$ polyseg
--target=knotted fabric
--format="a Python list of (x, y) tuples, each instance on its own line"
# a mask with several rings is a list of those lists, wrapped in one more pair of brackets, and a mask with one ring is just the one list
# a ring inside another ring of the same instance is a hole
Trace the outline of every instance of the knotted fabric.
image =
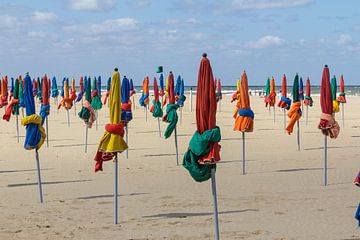
[(296, 122), (300, 119), (302, 114), (301, 109), (301, 102), (296, 102), (294, 103), (293, 103), (288, 113), (288, 118), (289, 116), (290, 120), (286, 129), (289, 135), (293, 132), (293, 129)]
[(92, 97), (91, 104), (94, 110), (98, 110), (102, 108), (102, 104), (101, 99), (99, 95), (97, 90), (93, 90), (92, 93)]
[(132, 107), (131, 102), (127, 103), (122, 103), (121, 106), (121, 120), (126, 122), (130, 122), (132, 119)]
[(10, 119), (10, 118), (12, 111), (13, 107), (20, 102), (19, 99), (17, 99), (13, 98), (10, 102), (10, 103), (7, 108), (5, 114), (3, 115), (3, 119), (7, 121), (11, 120)]
[(46, 118), (49, 114), (50, 109), (50, 105), (49, 104), (47, 105), (41, 105), (40, 111), (39, 114), (41, 116), (42, 120), (42, 124), (43, 124)]
[(151, 114), (152, 112), (153, 117), (158, 118), (164, 117), (163, 116), (163, 110), (162, 110), (160, 101), (156, 102), (155, 98), (152, 102), (153, 104), (153, 105), (150, 110)]
[[(209, 163), (216, 163), (221, 159), (219, 154), (221, 146), (218, 143), (220, 142), (221, 138), (220, 128), (216, 126), (215, 128), (209, 130), (205, 130), (201, 135), (197, 130), (193, 135), (190, 141), (188, 151), (184, 154), (183, 161), (183, 166), (187, 169), (194, 180), (198, 182), (202, 182), (208, 180), (211, 176), (211, 169), (216, 168), (216, 164), (206, 164)], [(207, 159), (207, 156), (211, 156), (215, 159)], [(210, 152), (212, 148), (213, 153)]]
[(95, 168), (95, 172), (104, 170), (103, 169), (102, 167), (103, 161), (107, 161), (112, 160), (115, 155), (114, 153), (121, 152), (125, 151), (128, 147), (126, 143), (123, 139), (124, 133), (124, 126), (121, 122), (117, 124), (106, 124), (105, 127), (105, 132), (101, 140), (100, 141), (98, 149), (94, 159), (96, 161)]
[(79, 113), (79, 117), (83, 119), (86, 124), (87, 124), (89, 128), (91, 128), (93, 123), (95, 122), (96, 118), (95, 110), (94, 109), (89, 102), (85, 98), (83, 102), (83, 107)]
[(178, 120), (177, 110), (179, 107), (179, 105), (177, 104), (168, 104), (166, 108), (166, 113), (162, 120), (165, 122), (169, 123), (164, 133), (165, 139), (169, 138), (174, 130), (177, 124)]
[(284, 109), (289, 110), (291, 106), (291, 99), (284, 96), (281, 96), (281, 98), (279, 102), (278, 103), (278, 107), (281, 108), (286, 108)]
[(309, 96), (305, 96), (304, 103), (305, 106), (309, 106), (312, 107), (313, 105), (313, 99)]
[(336, 121), (332, 115), (328, 114), (322, 113), (320, 117), (320, 122), (318, 126), (319, 129), (321, 129), (323, 134), (327, 136), (330, 136), (330, 138), (337, 138), (337, 137), (340, 132), (340, 127), (337, 121)]
[(35, 114), (33, 114), (23, 118), (21, 121), (21, 125), (26, 126), (26, 136), (25, 141), (24, 148), (28, 150), (34, 149), (40, 149), (43, 144), (45, 140), (46, 136), (45, 130), (42, 125), (42, 119), (39, 115)]
[(333, 111), (334, 113), (338, 113), (340, 110), (339, 103), (336, 99), (332, 101), (333, 105)]

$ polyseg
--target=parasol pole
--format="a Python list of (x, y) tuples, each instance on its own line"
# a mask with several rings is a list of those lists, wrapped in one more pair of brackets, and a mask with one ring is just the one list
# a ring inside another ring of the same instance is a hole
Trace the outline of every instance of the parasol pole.
[(344, 129), (345, 125), (345, 121), (344, 114), (344, 103), (341, 103), (341, 106), (342, 110), (341, 108), (342, 116), (342, 123), (344, 124), (342, 124)]
[(47, 147), (49, 147), (49, 138), (48, 123), (48, 117), (47, 115), (45, 119), (46, 131), (46, 139)]
[(219, 103), (219, 112), (221, 112), (221, 104), (222, 100), (220, 98), (218, 105)]
[(144, 107), (145, 116), (145, 120), (147, 123), (147, 117), (146, 104)]
[(158, 116), (157, 121), (158, 119), (158, 124), (159, 136), (161, 139), (161, 132), (160, 123), (160, 119)]
[(192, 112), (192, 88), (190, 88), (190, 102), (189, 100), (190, 106), (190, 112)]
[(221, 239), (219, 237), (219, 231), (218, 214), (217, 200), (216, 185), (215, 172), (215, 168), (212, 168), (211, 170), (211, 174), (212, 192), (213, 198), (214, 216), (215, 234), (215, 239), (217, 240)]
[(180, 107), (180, 126), (182, 123), (182, 107)]
[(66, 112), (67, 110), (67, 118), (68, 126), (70, 129), (70, 122), (69, 111), (67, 108)]
[(273, 112), (274, 125), (275, 123), (275, 104), (273, 107), (274, 113)]
[(18, 115), (16, 115), (16, 125), (17, 139), (18, 144), (19, 142), (19, 126), (18, 119)]
[(174, 134), (175, 138), (175, 142), (176, 154), (176, 161), (177, 167), (179, 165), (178, 158), (178, 149), (177, 134), (177, 129), (175, 125), (174, 133), (175, 135)]
[(98, 129), (98, 110), (96, 110), (95, 114), (96, 112), (96, 132)]
[(42, 185), (41, 176), (40, 170), (40, 166), (39, 157), (38, 151), (36, 148), (35, 152), (37, 167), (38, 181), (39, 195), (40, 199), (40, 203), (43, 203)]
[(114, 168), (114, 224), (118, 224), (118, 155), (119, 154), (115, 153)]
[(308, 104), (306, 107), (306, 125), (308, 125)]
[(297, 139), (298, 151), (300, 151), (300, 124), (298, 119), (297, 124)]
[(323, 135), (325, 136), (324, 141), (324, 185), (327, 186), (327, 135)]
[(242, 140), (243, 144), (242, 149), (243, 147), (242, 159), (242, 163), (243, 167), (242, 170), (242, 174), (245, 175), (245, 132), (242, 132)]
[[(124, 122), (126, 123), (125, 131), (126, 129), (126, 144), (128, 144), (128, 122)], [(126, 157), (128, 160), (128, 149), (126, 149)]]
[(286, 133), (286, 110), (287, 109), (283, 108), (284, 122), (284, 130)]
[(85, 136), (85, 153), (87, 153), (88, 138), (88, 123), (86, 123)]
[(133, 110), (135, 110), (135, 105), (134, 94), (132, 97), (133, 102), (132, 100), (133, 104)]
[(74, 113), (76, 117), (76, 101), (74, 99), (73, 103), (74, 107)]

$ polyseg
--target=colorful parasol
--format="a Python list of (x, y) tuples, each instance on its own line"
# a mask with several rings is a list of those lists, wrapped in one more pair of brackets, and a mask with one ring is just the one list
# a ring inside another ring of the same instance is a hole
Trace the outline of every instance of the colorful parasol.
[(139, 102), (140, 106), (146, 107), (149, 103), (149, 77), (146, 77), (143, 82), (143, 90), (141, 98), (140, 97)]
[(158, 125), (159, 137), (161, 137), (160, 119), (161, 118), (163, 117), (163, 111), (161, 105), (161, 103), (159, 99), (159, 89), (158, 87), (156, 78), (154, 76), (154, 100), (152, 101), (153, 105), (150, 110), (150, 111), (155, 119), (156, 117), (158, 121)]
[(102, 104), (99, 93), (98, 88), (97, 86), (98, 82), (95, 76), (93, 80), (92, 91), (92, 99), (91, 104), (95, 111), (96, 109), (96, 111), (102, 108)]
[(95, 111), (93, 107), (91, 105), (92, 98), (91, 95), (91, 80), (89, 77), (88, 80), (85, 76), (85, 87), (86, 85), (85, 100), (83, 101), (83, 105), (81, 110), (78, 114), (79, 117), (84, 120), (84, 121), (88, 128), (91, 128), (93, 123), (94, 122), (96, 118), (95, 115)]
[(338, 102), (342, 103), (346, 103), (346, 98), (345, 89), (343, 75), (341, 75), (340, 80), (340, 92), (338, 98), (337, 97)]
[(311, 90), (310, 79), (308, 78), (306, 82), (306, 91), (305, 95), (304, 104), (305, 106), (309, 106), (312, 107), (313, 105), (313, 100), (311, 96)]
[(37, 94), (36, 98), (37, 97), (41, 103), (42, 100), (42, 83), (40, 79), (40, 77), (38, 77), (37, 80)]
[(2, 79), (1, 84), (1, 91), (0, 104), (0, 108), (1, 108), (8, 105), (8, 92), (7, 94), (8, 85), (7, 76), (6, 76)]
[(131, 121), (132, 119), (132, 108), (130, 98), (130, 83), (129, 79), (124, 76), (124, 77), (121, 84), (121, 111), (121, 120), (126, 123)]
[(159, 91), (159, 96), (163, 97), (165, 93), (164, 88), (164, 80), (163, 75), (161, 72), (159, 79), (160, 90)]
[(232, 95), (232, 99), (231, 102), (233, 102), (239, 99), (240, 95), (241, 82), (239, 78), (237, 81), (236, 88), (237, 86), (237, 91)]
[(37, 96), (38, 88), (38, 84), (36, 80), (34, 79), (33, 78), (32, 90), (33, 96), (36, 97)]
[(69, 95), (70, 100), (74, 102), (75, 105), (75, 101), (77, 98), (75, 83), (75, 79), (73, 78), (72, 77), (72, 82), (70, 90), (70, 97)]
[(337, 100), (337, 81), (335, 76), (335, 74), (331, 80), (332, 97), (333, 109), (333, 113), (338, 113), (340, 110), (339, 106), (339, 102)]
[[(19, 114), (19, 81), (20, 80), (16, 79), (14, 84), (13, 93), (13, 97), (10, 101), (3, 117), (4, 120), (9, 121), (11, 116), (11, 114), (15, 115), (17, 119), (17, 117)], [(17, 134), (18, 132), (18, 125), (17, 126)], [(18, 120), (17, 123), (18, 124)]]
[(214, 209), (215, 237), (219, 239), (218, 213), (217, 204), (216, 185), (215, 176), (216, 164), (220, 159), (220, 147), (219, 143), (221, 139), (220, 128), (216, 124), (216, 95), (214, 85), (214, 81), (211, 66), (206, 54), (203, 54), (200, 65), (198, 75), (196, 106), (196, 121), (197, 129), (190, 141), (188, 151), (184, 154), (183, 161), (183, 165), (189, 172), (195, 181), (202, 182), (211, 178), (212, 182), (212, 186)]
[(34, 96), (33, 96), (31, 79), (28, 73), (26, 76), (24, 79), (24, 100), (26, 111), (26, 116), (21, 120), (21, 124), (26, 127), (26, 133), (24, 147), (26, 150), (30, 150), (35, 149), (36, 159), (37, 163), (38, 181), (40, 200), (41, 204), (43, 202), (42, 189), (39, 158), (38, 151), (43, 144), (46, 137), (45, 129), (43, 127), (41, 123), (43, 119), (35, 113), (35, 107)]
[(217, 80), (216, 91), (216, 97), (218, 103), (222, 98), (221, 85), (221, 80), (219, 79)]
[(48, 122), (48, 116), (50, 113), (49, 94), (49, 85), (47, 84), (48, 80), (46, 74), (42, 80), (42, 104), (40, 110), (40, 115), (42, 119), (42, 120), (41, 124), (43, 125), (46, 120), (46, 133), (47, 147), (49, 147), (49, 141)]
[(22, 76), (20, 76), (18, 77), (19, 83), (19, 107), (22, 108), (22, 114), (23, 112), (23, 108), (25, 108), (24, 97), (24, 81), (22, 80)]
[(97, 80), (97, 86), (98, 94), (101, 100), (102, 96), (102, 92), (100, 91), (102, 91), (102, 87), (101, 82), (102, 84), (101, 77), (100, 75)]
[[(76, 101), (77, 102), (81, 101), (83, 99), (83, 95), (85, 92), (84, 84), (84, 80), (82, 76), (81, 75), (79, 82), (79, 92), (77, 96)], [(85, 77), (85, 82), (87, 78), (88, 77)]]
[(334, 117), (333, 110), (333, 101), (332, 90), (330, 82), (330, 74), (329, 69), (326, 64), (323, 71), (320, 93), (320, 104), (322, 113), (320, 117), (320, 122), (318, 128), (321, 130), (325, 137), (324, 140), (324, 185), (327, 186), (327, 136), (330, 136), (330, 138), (337, 138), (340, 131), (340, 128)]
[(52, 80), (52, 84), (51, 93), (53, 98), (57, 98), (59, 94), (58, 88), (57, 86), (57, 82), (55, 77), (53, 77)]
[(301, 109), (301, 103), (299, 97), (299, 77), (297, 73), (294, 79), (292, 95), (293, 95), (293, 103), (288, 113), (288, 117), (290, 118), (290, 121), (286, 129), (289, 135), (293, 132), (293, 129), (296, 122), (300, 119), (302, 114)]
[(273, 76), (272, 79), (271, 78), (269, 89), (268, 88), (268, 83), (267, 81), (266, 90), (266, 94), (265, 101), (266, 107), (275, 107), (276, 101), (276, 95), (275, 84), (275, 80)]
[(8, 98), (9, 100), (7, 101), (11, 101), (11, 100), (13, 96), (14, 88), (14, 79), (12, 76), (11, 81), (10, 93)]
[(106, 105), (108, 97), (109, 97), (111, 84), (111, 78), (110, 76), (107, 82), (107, 89), (106, 94), (104, 100), (104, 105)]
[(300, 77), (299, 86), (299, 97), (300, 101), (303, 101), (304, 99), (304, 90), (303, 81), (302, 77)]
[(174, 88), (174, 78), (172, 73), (171, 71), (168, 77), (168, 93), (169, 102), (167, 105), (166, 109), (166, 113), (163, 117), (163, 121), (169, 123), (168, 127), (166, 129), (164, 134), (165, 138), (166, 139), (170, 137), (176, 127), (178, 120), (177, 110), (179, 107), (179, 105), (175, 103)]

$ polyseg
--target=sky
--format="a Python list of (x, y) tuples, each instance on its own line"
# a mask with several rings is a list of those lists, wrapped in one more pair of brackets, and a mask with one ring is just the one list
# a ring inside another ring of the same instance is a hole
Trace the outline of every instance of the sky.
[(118, 67), (121, 75), (133, 79), (136, 85), (140, 85), (145, 76), (155, 77), (157, 66), (163, 65), (166, 76), (170, 70), (176, 75), (181, 75), (187, 85), (196, 85), (197, 73), (202, 53), (206, 52), (211, 62), (214, 76), (221, 79), (223, 85), (234, 85), (242, 72), (246, 69), (250, 85), (263, 85), (268, 77), (274, 76), (279, 86), (283, 74), (286, 74), (290, 85), (296, 73), (305, 78), (309, 77), (313, 85), (319, 85), (324, 64), (329, 64), (331, 75), (344, 75), (345, 84), (355, 85), (360, 84), (357, 73), (360, 62), (360, 1), (355, 0), (211, 0), (52, 0), (0, 0), (0, 75), (15, 76), (29, 71), (32, 77), (45, 75), (56, 76), (59, 82), (64, 76), (73, 77), (78, 81), (80, 75), (95, 76), (101, 75), (105, 79), (112, 74), (114, 68)]

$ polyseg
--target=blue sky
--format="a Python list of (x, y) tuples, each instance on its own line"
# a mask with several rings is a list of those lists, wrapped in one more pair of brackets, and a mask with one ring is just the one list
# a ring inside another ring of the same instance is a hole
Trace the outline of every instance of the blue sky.
[(224, 85), (234, 85), (243, 70), (247, 71), (250, 85), (263, 85), (268, 76), (274, 76), (279, 85), (281, 81), (281, 76), (285, 73), (291, 82), (297, 72), (305, 78), (309, 77), (313, 84), (319, 85), (323, 66), (328, 63), (332, 75), (344, 74), (345, 84), (360, 84), (357, 79), (360, 60), (360, 1), (354, 0), (220, 0), (120, 0), (1, 0), (0, 5), (0, 75), (18, 75), (29, 71), (33, 77), (46, 73), (59, 79), (65, 76), (79, 78), (80, 75), (101, 76), (105, 79), (110, 76), (114, 67), (118, 67), (122, 76), (132, 77), (136, 84), (140, 84), (145, 76), (154, 77), (157, 66), (164, 65), (165, 72), (172, 70), (176, 75), (180, 74), (188, 86), (196, 83), (198, 66), (202, 52), (207, 52), (215, 75), (221, 78)]

